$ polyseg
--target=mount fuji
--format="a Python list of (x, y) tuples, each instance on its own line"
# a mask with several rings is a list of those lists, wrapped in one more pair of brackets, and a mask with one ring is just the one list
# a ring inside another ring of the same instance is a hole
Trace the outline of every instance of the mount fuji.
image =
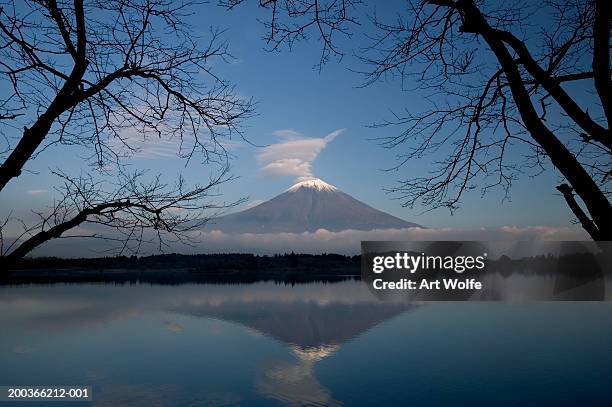
[(314, 178), (298, 182), (281, 194), (252, 208), (243, 211), (218, 218), (209, 225), (210, 229), (231, 233), (271, 233), (288, 232), (292, 233), (313, 232), (319, 229), (325, 229), (331, 231), (337, 231), (350, 229), (357, 230), (394, 229), (417, 227), (422, 226), (404, 220), (373, 208), (343, 192), (338, 188), (319, 179)]

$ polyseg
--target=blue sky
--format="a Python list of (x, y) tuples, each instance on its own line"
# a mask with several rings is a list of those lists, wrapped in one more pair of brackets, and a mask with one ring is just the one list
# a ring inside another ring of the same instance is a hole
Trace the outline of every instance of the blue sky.
[[(292, 130), (294, 138), (322, 138), (337, 130), (344, 129), (320, 150), (310, 165), (312, 174), (375, 207), (410, 221), (432, 227), (482, 227), (542, 225), (547, 226), (572, 226), (569, 212), (561, 198), (556, 194), (557, 176), (551, 171), (536, 178), (525, 177), (515, 182), (511, 194), (511, 201), (502, 203), (502, 192), (491, 192), (483, 198), (478, 189), (465, 196), (461, 208), (452, 215), (444, 208), (418, 215), (423, 209), (402, 208), (399, 201), (384, 193), (383, 187), (390, 186), (399, 178), (423, 174), (431, 168), (426, 159), (407, 166), (397, 173), (383, 171), (394, 164), (396, 151), (383, 149), (373, 139), (389, 133), (398, 132), (398, 128), (368, 129), (367, 125), (390, 117), (390, 110), (398, 111), (404, 108), (417, 109), (424, 103), (423, 95), (416, 92), (402, 91), (397, 81), (380, 82), (364, 88), (359, 86), (363, 78), (348, 69), (358, 67), (350, 52), (362, 38), (367, 25), (357, 30), (353, 38), (339, 43), (348, 53), (342, 61), (331, 61), (320, 71), (313, 68), (320, 55), (320, 44), (315, 41), (300, 44), (291, 52), (266, 52), (263, 40), (264, 28), (256, 19), (269, 16), (266, 11), (247, 4), (229, 13), (213, 4), (202, 4), (190, 19), (194, 29), (205, 39), (211, 26), (227, 29), (224, 35), (236, 60), (226, 64), (217, 63), (215, 69), (222, 77), (235, 83), (238, 93), (256, 100), (256, 116), (245, 121), (244, 136), (255, 145), (267, 146), (287, 140), (287, 130)], [(37, 173), (25, 173), (4, 192), (0, 209), (5, 214), (9, 208), (37, 207), (53, 198), (52, 187), (55, 181), (48, 169), (61, 167), (70, 172), (87, 171), (78, 148), (61, 146), (48, 149), (28, 164), (28, 169)], [(265, 147), (256, 147), (236, 140), (230, 144), (233, 156), (231, 172), (239, 178), (223, 187), (224, 200), (231, 201), (244, 197), (257, 201), (271, 198), (295, 183), (296, 175), (277, 176), (262, 170), (261, 154)], [(134, 165), (170, 174), (183, 171), (189, 181), (206, 179), (210, 169), (193, 160), (185, 169), (181, 159), (165, 154), (166, 149), (144, 148), (146, 153), (132, 159)], [(385, 14), (391, 10), (377, 10)]]

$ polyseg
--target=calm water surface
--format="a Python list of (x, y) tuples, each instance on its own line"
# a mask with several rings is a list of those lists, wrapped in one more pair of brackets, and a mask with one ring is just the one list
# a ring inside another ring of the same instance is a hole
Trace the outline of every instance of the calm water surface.
[[(330, 284), (280, 285), (273, 284), (152, 286), (76, 285), (0, 287), (0, 385), (93, 385), (93, 406), (125, 406), (326, 405), (370, 406), (381, 405), (484, 405), (537, 406), (612, 405), (612, 303), (435, 303), (424, 305), (378, 302), (360, 281)], [(23, 403), (28, 406), (52, 404), (46, 403)]]

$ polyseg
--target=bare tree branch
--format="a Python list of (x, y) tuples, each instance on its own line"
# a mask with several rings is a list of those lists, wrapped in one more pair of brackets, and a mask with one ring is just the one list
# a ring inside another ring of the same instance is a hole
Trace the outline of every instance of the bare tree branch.
[[(595, 80), (604, 113), (611, 72), (609, 65), (609, 17), (604, 23), (600, 18), (608, 12), (591, 0), (546, 1), (551, 25), (541, 31), (542, 42), (538, 48), (535, 39), (522, 39), (513, 31), (524, 33), (529, 17), (527, 4), (494, 4), (469, 0), (432, 0), (410, 3), (409, 18), (401, 16), (393, 23), (373, 20), (380, 32), (370, 46), (361, 51), (361, 60), (370, 68), (364, 71), (367, 86), (384, 77), (399, 77), (403, 85), (407, 79), (414, 79), (420, 89), (427, 91), (432, 108), (419, 113), (406, 112), (372, 127), (397, 125), (405, 127), (401, 134), (379, 138), (383, 146), (400, 150), (394, 171), (430, 153), (437, 158), (430, 175), (401, 181), (388, 191), (403, 200), (406, 207), (421, 204), (429, 208), (444, 206), (454, 210), (465, 193), (480, 184), (483, 194), (491, 187), (502, 186), (507, 197), (511, 182), (527, 171), (543, 172), (550, 161), (588, 209), (589, 222), (580, 222), (594, 239), (612, 239), (612, 208), (609, 200), (610, 192), (607, 174), (611, 171), (612, 140), (609, 125), (588, 111), (597, 111), (597, 106), (580, 107), (578, 100), (560, 85), (566, 82)], [(506, 153), (510, 147), (523, 149), (527, 145), (532, 153), (524, 153), (525, 162), (510, 162)], [(597, 69), (583, 63), (591, 57), (603, 61)], [(528, 50), (531, 46), (540, 51), (539, 56)], [(600, 56), (595, 56), (597, 44), (600, 44)], [(490, 53), (496, 58), (491, 64)], [(488, 49), (482, 49), (483, 40)]]
[[(105, 237), (121, 243), (118, 253), (122, 254), (126, 250), (137, 252), (147, 231), (152, 232), (161, 251), (169, 238), (187, 243), (196, 237), (198, 231), (213, 215), (210, 211), (221, 210), (242, 202), (218, 203), (208, 200), (217, 196), (218, 186), (232, 180), (227, 168), (204, 185), (188, 187), (182, 178), (173, 186), (163, 183), (158, 175), (147, 181), (146, 172), (121, 173), (119, 180), (112, 183), (105, 183), (94, 180), (91, 176), (74, 178), (64, 173), (56, 172), (57, 176), (65, 182), (61, 189), (61, 198), (47, 211), (38, 213), (40, 220), (37, 224), (25, 227), (24, 233), (8, 244), (2, 238), (3, 250), (0, 254), (6, 262), (13, 263), (48, 241), (62, 237), (67, 232), (87, 223), (100, 226)], [(101, 237), (95, 233), (79, 237)]]
[(580, 223), (581, 225), (594, 240), (602, 240), (599, 235), (599, 231), (597, 227), (589, 217), (585, 213), (576, 201), (573, 192), (572, 188), (568, 185), (564, 183), (556, 187), (561, 193), (565, 199), (569, 207)]
[[(595, 74), (595, 86), (602, 103), (608, 124), (608, 129), (612, 124), (612, 82), (610, 78), (610, 26), (612, 19), (612, 7), (609, 1), (601, 0), (596, 0), (595, 15), (593, 26), (594, 34), (593, 71)], [(607, 138), (612, 139), (609, 130)]]
[[(310, 35), (314, 35), (322, 44), (321, 54), (316, 67), (320, 70), (325, 63), (332, 57), (343, 57), (343, 52), (336, 46), (337, 36), (350, 36), (349, 27), (359, 25), (358, 21), (352, 14), (355, 7), (361, 2), (357, 0), (259, 0), (259, 7), (269, 10), (271, 16), (264, 24), (268, 33), (263, 38), (270, 47), (269, 51), (279, 51), (284, 45), (291, 51), (297, 43), (308, 39)], [(247, 0), (220, 0), (218, 4), (231, 10)]]
[[(99, 166), (118, 157), (113, 148), (116, 139), (129, 146), (126, 133), (138, 126), (144, 134), (181, 138), (193, 145), (183, 153), (188, 159), (195, 153), (202, 153), (206, 159), (225, 154), (217, 138), (239, 132), (238, 122), (252, 114), (252, 102), (235, 95), (232, 86), (211, 71), (210, 61), (229, 58), (226, 45), (219, 41), (219, 31), (212, 31), (207, 48), (201, 49), (183, 23), (186, 4), (178, 5), (168, 0), (91, 1), (84, 5), (83, 1), (77, 0), (71, 8), (63, 2), (33, 2), (27, 13), (0, 7), (1, 57), (4, 70), (0, 79), (8, 81), (14, 93), (8, 97), (20, 104), (14, 108), (23, 117), (34, 117), (30, 124), (23, 120), (23, 135), (0, 166), (0, 191), (13, 178), (18, 177), (27, 162), (44, 143), (58, 143), (99, 147), (92, 157)], [(69, 73), (64, 72), (65, 55), (75, 61)], [(209, 84), (193, 79), (200, 74), (208, 75)]]
[[(161, 251), (168, 238), (189, 244), (193, 232), (218, 210), (233, 204), (208, 202), (217, 194), (216, 187), (232, 179), (227, 170), (228, 155), (223, 140), (242, 135), (240, 124), (253, 113), (253, 101), (239, 96), (232, 85), (213, 71), (213, 64), (231, 59), (221, 31), (212, 28), (206, 39), (199, 38), (186, 24), (192, 3), (167, 0), (38, 0), (22, 2), (0, 1), (0, 86), (7, 91), (0, 96), (0, 134), (11, 134), (19, 137), (4, 136), (7, 147), (0, 151), (0, 193), (28, 167), (28, 163), (53, 145), (78, 146), (90, 154), (86, 159), (95, 171), (87, 176), (73, 176), (56, 169), (55, 173), (64, 185), (55, 192), (60, 196), (49, 209), (34, 211), (37, 221), (26, 222), (9, 215), (0, 227), (0, 257), (12, 261), (22, 257), (49, 240), (65, 237), (68, 232), (86, 224), (110, 231), (110, 235), (96, 232), (88, 236), (120, 242), (120, 250), (137, 252), (145, 240), (156, 240)], [(176, 141), (176, 155), (188, 161), (199, 156), (203, 164), (212, 164), (211, 173), (217, 173), (206, 186), (189, 185), (180, 175), (175, 185), (171, 185), (160, 175), (155, 176), (141, 171), (127, 173), (125, 162), (139, 150), (138, 146), (153, 137)], [(21, 233), (14, 234), (14, 224), (21, 226)]]

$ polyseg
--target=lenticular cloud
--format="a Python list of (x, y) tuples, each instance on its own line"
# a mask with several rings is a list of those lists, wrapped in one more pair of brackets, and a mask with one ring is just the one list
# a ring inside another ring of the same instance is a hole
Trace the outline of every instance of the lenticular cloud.
[(257, 160), (260, 167), (260, 174), (270, 176), (292, 176), (300, 178), (308, 178), (313, 176), (312, 169), (312, 163), (323, 149), (340, 134), (345, 130), (343, 129), (338, 129), (321, 138), (310, 138), (301, 136), (298, 132), (288, 133), (284, 130), (282, 134), (283, 140), (277, 143), (265, 147), (257, 156)]

